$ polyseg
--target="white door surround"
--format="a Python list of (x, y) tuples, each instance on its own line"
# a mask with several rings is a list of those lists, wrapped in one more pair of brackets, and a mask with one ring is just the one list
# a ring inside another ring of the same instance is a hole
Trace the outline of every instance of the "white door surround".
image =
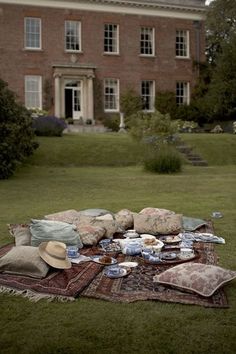
[(89, 66), (74, 64), (65, 65), (53, 65), (54, 71), (54, 83), (55, 91), (54, 104), (54, 108), (55, 116), (62, 118), (66, 116), (66, 109), (65, 105), (66, 97), (66, 90), (70, 89), (72, 92), (71, 98), (72, 110), (72, 117), (75, 121), (81, 119), (85, 122), (90, 119), (94, 124), (94, 103), (93, 84), (93, 80), (95, 76), (94, 72), (95, 68), (94, 66)]

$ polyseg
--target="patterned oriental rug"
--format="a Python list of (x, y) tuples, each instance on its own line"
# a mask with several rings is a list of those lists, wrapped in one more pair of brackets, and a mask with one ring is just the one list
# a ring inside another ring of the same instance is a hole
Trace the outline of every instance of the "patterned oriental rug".
[[(0, 273), (0, 293), (6, 293), (24, 296), (36, 302), (44, 297), (50, 301), (56, 299), (62, 301), (68, 301), (73, 300), (79, 296), (106, 300), (114, 302), (124, 302), (128, 303), (140, 300), (155, 300), (187, 304), (193, 304), (208, 307), (225, 308), (229, 306), (223, 288), (218, 289), (211, 297), (203, 297), (197, 294), (186, 292), (163, 286), (153, 282), (153, 276), (177, 264), (168, 264), (154, 265), (145, 263), (141, 257), (133, 257), (115, 253), (110, 255), (117, 258), (118, 262), (129, 261), (138, 261), (139, 265), (130, 272), (126, 277), (114, 279), (107, 278), (103, 271), (104, 266), (91, 261), (73, 265), (70, 269), (61, 271), (52, 268), (49, 272), (46, 278), (40, 280), (23, 276)], [(218, 258), (214, 249), (214, 244), (197, 242), (195, 246), (198, 255), (193, 261), (212, 265), (216, 265)], [(82, 249), (79, 253), (89, 256), (102, 253), (97, 247)], [(198, 230), (202, 232), (213, 232), (212, 222), (208, 222), (208, 224)], [(12, 244), (0, 247), (0, 257), (7, 253), (13, 246)]]

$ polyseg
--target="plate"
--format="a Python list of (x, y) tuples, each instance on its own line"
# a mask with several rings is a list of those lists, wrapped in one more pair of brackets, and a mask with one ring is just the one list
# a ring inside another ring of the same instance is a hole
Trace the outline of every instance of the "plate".
[(69, 256), (67, 255), (70, 260), (75, 259), (79, 257), (80, 257), (80, 253), (78, 253), (74, 256)]
[(169, 260), (171, 261), (177, 258), (177, 254), (173, 252), (167, 252), (162, 254), (161, 255), (161, 259), (166, 260), (164, 261), (169, 261)]
[(177, 243), (181, 241), (181, 238), (177, 236), (164, 236), (166, 237), (162, 237), (161, 239), (164, 243), (168, 244)]
[(103, 265), (108, 265), (106, 266), (110, 265), (118, 263), (117, 262), (117, 261), (116, 259), (111, 257), (111, 263), (107, 263), (100, 261), (100, 258), (103, 256), (95, 256), (91, 259), (95, 262)]
[(111, 273), (109, 268), (107, 268), (104, 272), (105, 275), (110, 278), (118, 278), (123, 277), (127, 275), (131, 272), (131, 269), (127, 268), (123, 268), (121, 267), (120, 266), (121, 270), (120, 274), (115, 275)]
[(138, 266), (138, 262), (132, 262), (126, 261), (128, 262), (123, 262), (119, 263), (119, 266), (131, 268), (136, 267)]

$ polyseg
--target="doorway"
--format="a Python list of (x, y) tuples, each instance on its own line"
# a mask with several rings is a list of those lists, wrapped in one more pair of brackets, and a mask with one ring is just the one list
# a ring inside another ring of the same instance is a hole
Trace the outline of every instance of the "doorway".
[(82, 100), (82, 81), (78, 80), (80, 81), (70, 81), (66, 83), (65, 88), (65, 117), (68, 118), (73, 118), (73, 120), (77, 120), (81, 118), (83, 119)]

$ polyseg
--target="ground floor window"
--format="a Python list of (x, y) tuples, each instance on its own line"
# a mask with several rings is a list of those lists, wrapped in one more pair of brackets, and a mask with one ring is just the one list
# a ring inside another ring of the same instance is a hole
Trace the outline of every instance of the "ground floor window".
[(26, 77), (25, 75), (25, 106), (30, 109), (35, 108), (43, 109), (42, 108), (42, 77), (40, 76), (35, 76), (37, 75), (31, 76), (27, 75)]
[(189, 89), (189, 83), (187, 82), (177, 82), (176, 85), (176, 101), (177, 105), (189, 104), (190, 100)]
[(142, 105), (142, 109), (146, 111), (154, 111), (155, 93), (155, 85), (154, 81), (147, 80), (141, 82), (141, 89)]
[(119, 111), (119, 80), (117, 79), (105, 79), (104, 82), (104, 110), (107, 111)]

